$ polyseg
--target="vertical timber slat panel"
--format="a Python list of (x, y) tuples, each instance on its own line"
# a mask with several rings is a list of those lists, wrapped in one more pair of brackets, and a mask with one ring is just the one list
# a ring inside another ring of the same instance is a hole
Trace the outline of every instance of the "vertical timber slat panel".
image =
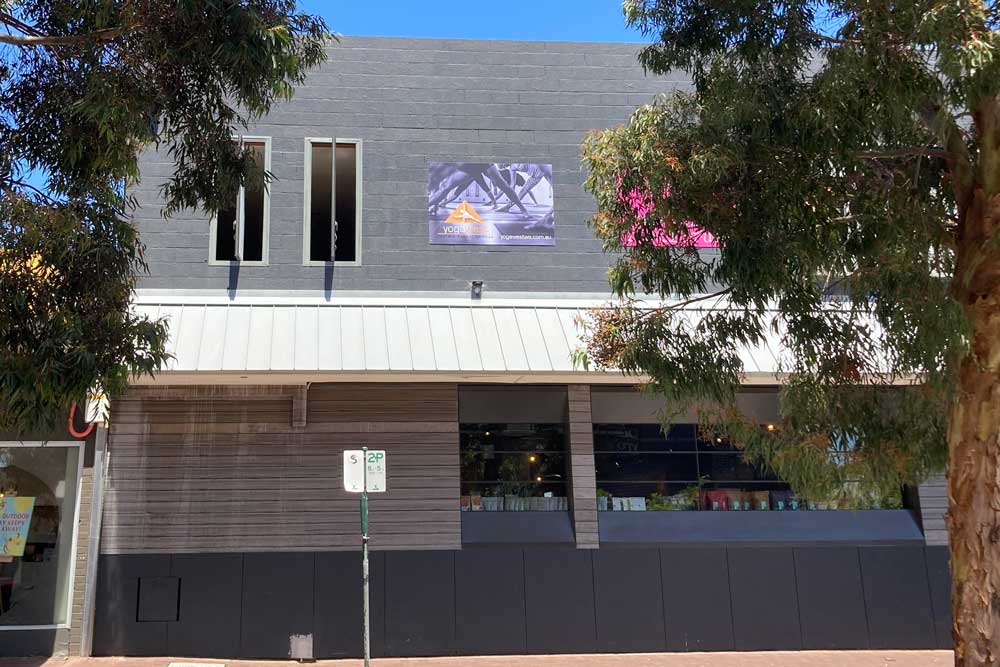
[(591, 417), (591, 391), (589, 385), (568, 385), (569, 418), (569, 454), (572, 503), (572, 514), (577, 548), (595, 548), (599, 547), (596, 487), (594, 461), (593, 436)]
[(342, 451), (366, 446), (386, 450), (389, 463), (388, 493), (371, 496), (372, 549), (454, 549), (460, 547), (457, 387), (453, 384), (344, 384), (313, 384), (308, 391), (305, 426), (292, 427), (292, 387), (172, 387), (135, 389), (116, 403), (109, 441), (110, 460), (101, 544), (102, 554), (358, 550), (358, 498), (342, 489)]

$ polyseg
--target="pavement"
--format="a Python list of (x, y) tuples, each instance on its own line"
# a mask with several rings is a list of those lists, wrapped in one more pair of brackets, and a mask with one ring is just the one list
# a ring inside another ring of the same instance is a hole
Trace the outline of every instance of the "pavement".
[[(520, 656), (413, 658), (376, 658), (371, 661), (371, 667), (689, 667), (951, 667), (954, 663), (953, 653), (949, 651), (801, 651), (795, 652), (684, 653)], [(319, 667), (362, 667), (362, 661), (357, 659), (299, 663), (292, 661), (262, 661), (166, 658), (52, 658), (24, 659), (0, 659), (0, 667), (294, 667), (302, 664)]]

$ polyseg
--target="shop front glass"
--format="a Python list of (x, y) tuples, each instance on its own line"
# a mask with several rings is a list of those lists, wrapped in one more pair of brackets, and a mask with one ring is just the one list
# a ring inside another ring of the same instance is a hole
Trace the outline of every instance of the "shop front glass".
[(70, 574), (76, 513), (80, 458), (80, 446), (29, 446), (0, 444), (0, 626), (47, 626), (67, 623), (68, 604), (71, 585)]
[(567, 511), (568, 505), (566, 482), (565, 427), (560, 424), (462, 424), (460, 435), (461, 473), (461, 510), (466, 511)]
[(737, 445), (719, 438), (707, 439), (700, 437), (697, 424), (674, 424), (665, 434), (659, 424), (594, 424), (594, 441), (598, 507), (600, 511), (698, 510), (711, 511), (769, 511), (899, 509), (902, 505), (902, 491), (882, 497), (867, 496), (852, 488), (845, 488), (833, 498), (800, 498), (772, 470), (746, 461)]

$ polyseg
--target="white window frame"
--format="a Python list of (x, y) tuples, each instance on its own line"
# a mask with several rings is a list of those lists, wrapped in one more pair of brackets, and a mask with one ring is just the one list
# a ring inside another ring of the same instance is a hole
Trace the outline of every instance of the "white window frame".
[[(363, 207), (362, 203), (363, 181), (363, 143), (361, 139), (354, 138), (306, 137), (304, 141), (304, 167), (303, 188), (304, 196), (303, 219), (303, 266), (362, 266), (362, 233)], [(336, 144), (351, 144), (355, 146), (356, 161), (355, 166), (356, 179), (355, 188), (356, 207), (355, 212), (355, 261), (310, 260), (311, 230), (311, 177), (312, 145), (330, 143), (333, 147), (333, 164), (331, 170), (331, 190), (332, 196), (331, 209), (336, 216)]]
[(0, 441), (0, 448), (78, 448), (76, 495), (69, 562), (66, 608), (66, 621), (62, 623), (34, 625), (6, 625), (0, 624), (0, 632), (9, 631), (17, 631), (70, 629), (72, 625), (72, 617), (77, 559), (80, 513), (82, 502), (81, 494), (85, 451), (85, 441)]
[[(260, 261), (236, 260), (216, 260), (218, 215), (212, 215), (210, 223), (210, 233), (209, 264), (217, 266), (231, 266), (235, 265), (252, 266), (265, 266), (269, 264), (270, 199), (270, 184), (264, 183), (262, 256)], [(241, 186), (238, 195), (236, 215), (237, 219), (237, 252), (242, 256), (244, 241), (245, 188)], [(233, 137), (234, 141), (241, 143), (245, 142), (264, 143), (265, 160), (264, 169), (266, 173), (271, 173), (272, 151), (271, 136), (255, 136), (245, 135)]]

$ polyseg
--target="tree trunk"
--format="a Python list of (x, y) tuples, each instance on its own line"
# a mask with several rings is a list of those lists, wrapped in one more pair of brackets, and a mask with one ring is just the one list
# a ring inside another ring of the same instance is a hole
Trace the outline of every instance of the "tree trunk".
[(995, 232), (1000, 221), (1000, 206), (995, 198), (991, 202), (980, 189), (969, 208), (966, 228), (971, 232), (960, 246), (956, 282), (961, 288), (956, 291), (964, 306), (971, 328), (970, 351), (960, 365), (959, 392), (951, 409), (948, 439), (949, 451), (948, 484), (949, 507), (947, 519), (951, 555), (953, 631), (956, 667), (1000, 666), (1000, 276), (1000, 263), (994, 242), (983, 242)]

